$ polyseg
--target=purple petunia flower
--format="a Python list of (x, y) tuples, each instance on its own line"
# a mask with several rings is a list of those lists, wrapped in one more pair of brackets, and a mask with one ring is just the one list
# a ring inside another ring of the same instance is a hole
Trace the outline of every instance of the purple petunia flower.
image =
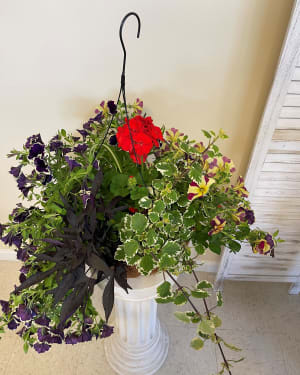
[(0, 240), (2, 238), (3, 232), (6, 227), (6, 225), (0, 224)]
[(89, 317), (87, 317), (84, 319), (84, 323), (89, 325), (93, 324), (93, 319)]
[(53, 343), (58, 344), (62, 344), (62, 338), (59, 336), (51, 336), (50, 338), (49, 336), (48, 343), (55, 344)]
[(14, 319), (10, 321), (7, 326), (9, 328), (7, 329), (14, 330), (19, 326), (19, 323)]
[(20, 304), (18, 308), (16, 310), (16, 315), (23, 321), (27, 321), (31, 319), (32, 319), (32, 315), (30, 309), (29, 310), (25, 304)]
[(100, 169), (99, 162), (97, 160), (94, 160), (93, 165), (93, 169), (94, 167), (97, 171), (98, 170)]
[(49, 350), (51, 346), (52, 345), (49, 345), (45, 343), (35, 343), (33, 346), (36, 351), (40, 354), (45, 352)]
[(29, 137), (28, 137), (26, 142), (25, 147), (29, 149), (33, 144), (37, 143), (44, 144), (41, 138), (40, 134), (35, 134), (37, 135), (33, 135)]
[(11, 246), (14, 245), (19, 249), (22, 243), (22, 237), (19, 235), (14, 235), (12, 231), (5, 236), (1, 238), (1, 239), (5, 245)]
[(51, 320), (47, 317), (46, 316), (43, 316), (39, 317), (35, 319), (35, 323), (43, 326), (47, 326), (48, 327)]
[(92, 339), (92, 335), (90, 331), (89, 330), (87, 331), (83, 331), (81, 335), (82, 339), (82, 343), (83, 342), (91, 341)]
[(49, 146), (51, 152), (55, 152), (62, 148), (64, 143), (59, 140), (52, 140), (54, 141), (50, 141)]
[(73, 149), (74, 152), (80, 153), (84, 153), (87, 149), (88, 148), (87, 144), (80, 144), (76, 146)]
[(85, 129), (87, 131), (92, 131), (93, 129), (94, 128), (90, 125), (94, 122), (94, 119), (92, 118), (90, 118), (87, 122), (83, 124), (83, 129)]
[(44, 185), (48, 184), (47, 183), (51, 182), (53, 177), (52, 176), (51, 174), (46, 174), (45, 176), (44, 174), (44, 179), (42, 183)]
[(24, 222), (29, 215), (30, 211), (27, 209), (26, 209), (18, 214), (19, 209), (18, 208), (14, 210), (12, 214), (14, 222), (20, 223)]
[(43, 159), (37, 158), (34, 161), (35, 166), (36, 164), (36, 170), (39, 172), (48, 172), (48, 168)]
[(9, 305), (8, 301), (0, 300), (0, 303), (2, 310), (3, 313), (6, 314), (9, 312)]
[(273, 238), (271, 234), (267, 234), (265, 237), (265, 239), (270, 247), (270, 254), (273, 258), (274, 256), (274, 250), (275, 244)]
[(19, 279), (20, 283), (24, 283), (22, 282), (26, 281), (26, 277), (24, 273), (22, 273), (19, 275)]
[(18, 178), (17, 181), (18, 187), (21, 191), (24, 188), (28, 181), (24, 174), (22, 173), (21, 173)]
[(48, 329), (43, 327), (44, 328), (38, 328), (37, 332), (38, 340), (41, 342), (49, 342), (51, 341), (51, 337), (52, 337), (50, 334)]
[(102, 330), (102, 332), (100, 338), (106, 338), (112, 335), (114, 331), (114, 327), (106, 325), (107, 324), (104, 324)]
[(75, 168), (77, 167), (81, 167), (81, 163), (80, 165), (76, 160), (72, 159), (71, 159), (67, 156), (65, 156), (65, 160), (68, 164), (71, 171)]
[(117, 136), (116, 135), (112, 135), (109, 139), (110, 146), (111, 145), (116, 145), (117, 143)]
[(15, 333), (21, 337), (23, 336), (23, 335), (27, 330), (25, 326), (24, 326), (17, 332)]
[(117, 113), (117, 107), (115, 103), (113, 102), (115, 101), (110, 100), (112, 101), (108, 101), (107, 104), (108, 107), (111, 114), (113, 115)]
[(31, 159), (32, 159), (39, 155), (39, 154), (43, 154), (45, 148), (44, 144), (36, 143), (32, 145), (30, 149), (28, 158)]
[(22, 266), (20, 270), (18, 270), (22, 273), (27, 274), (29, 272), (30, 268), (30, 266)]
[(103, 114), (104, 113), (100, 112), (93, 118), (93, 121), (95, 121), (99, 123), (101, 123), (103, 118)]
[(251, 225), (255, 222), (255, 218), (254, 213), (252, 210), (246, 210), (245, 214), (245, 218), (248, 222), (249, 225)]
[(19, 248), (19, 250), (17, 252), (17, 259), (22, 261), (25, 262), (29, 257), (27, 250), (28, 249), (23, 249)]
[(21, 170), (22, 166), (21, 165), (17, 167), (11, 167), (10, 171), (8, 172), (11, 174), (16, 178), (19, 177)]
[(74, 345), (80, 342), (82, 342), (82, 337), (77, 335), (74, 333), (70, 334), (65, 337), (65, 343), (68, 344)]
[(64, 332), (62, 330), (55, 328), (50, 328), (51, 333), (56, 334), (54, 335), (59, 335), (63, 340), (64, 338)]
[(78, 129), (76, 130), (80, 133), (84, 140), (85, 140), (87, 135), (88, 135), (88, 132), (85, 130)]

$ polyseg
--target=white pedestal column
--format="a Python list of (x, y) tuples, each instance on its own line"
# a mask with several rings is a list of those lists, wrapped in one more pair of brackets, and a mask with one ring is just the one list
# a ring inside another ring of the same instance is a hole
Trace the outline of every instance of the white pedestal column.
[(116, 284), (115, 289), (115, 333), (104, 342), (106, 358), (111, 367), (120, 375), (151, 375), (156, 373), (165, 361), (168, 351), (169, 341), (167, 332), (165, 328), (160, 322), (157, 316), (157, 305), (154, 299), (156, 295), (156, 289), (163, 281), (163, 276), (158, 273), (147, 277), (143, 276), (128, 280), (129, 284), (133, 289), (129, 290), (128, 294)]

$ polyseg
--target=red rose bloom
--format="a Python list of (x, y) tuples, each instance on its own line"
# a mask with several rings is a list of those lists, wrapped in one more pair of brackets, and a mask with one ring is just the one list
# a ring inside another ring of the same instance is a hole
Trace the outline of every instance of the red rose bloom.
[[(133, 118), (129, 120), (129, 124), (134, 145), (134, 149), (131, 139), (127, 119), (124, 125), (119, 127), (116, 135), (118, 143), (118, 147), (125, 151), (129, 152), (131, 159), (140, 165), (142, 160), (145, 161), (147, 157), (153, 146), (160, 146), (158, 140), (163, 140), (162, 132), (160, 128), (154, 125), (151, 117), (143, 117), (138, 115)], [(137, 157), (136, 161), (135, 152)]]

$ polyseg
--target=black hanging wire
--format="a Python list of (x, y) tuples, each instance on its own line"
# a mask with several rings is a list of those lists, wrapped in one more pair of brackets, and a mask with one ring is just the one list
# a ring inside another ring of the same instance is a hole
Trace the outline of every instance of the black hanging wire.
[[(129, 12), (122, 20), (120, 26), (119, 33), (120, 41), (122, 46), (123, 52), (123, 60), (120, 89), (117, 101), (117, 105), (119, 104), (121, 95), (123, 99), (125, 110), (126, 117), (126, 121), (128, 126), (130, 138), (132, 145), (134, 156), (137, 164), (138, 160), (136, 151), (132, 134), (132, 130), (129, 123), (129, 118), (126, 99), (125, 80), (126, 57), (127, 57), (126, 49), (124, 44), (122, 32), (123, 32), (123, 27), (127, 19), (131, 16), (135, 16), (138, 22), (137, 38), (139, 38), (141, 25), (140, 19), (136, 12)], [(99, 146), (96, 150), (94, 154), (94, 161), (96, 158), (98, 153), (101, 149), (106, 139), (112, 124), (115, 115), (113, 113), (108, 127)], [(146, 186), (142, 173), (141, 169), (141, 165), (139, 165), (138, 170), (143, 184)]]

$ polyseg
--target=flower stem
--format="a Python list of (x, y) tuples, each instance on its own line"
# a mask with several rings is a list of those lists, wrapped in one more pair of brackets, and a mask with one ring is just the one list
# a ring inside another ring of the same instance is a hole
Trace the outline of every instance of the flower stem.
[(104, 143), (103, 144), (102, 146), (109, 151), (113, 158), (120, 172), (121, 173), (122, 173), (122, 169), (118, 160), (116, 156), (110, 147)]
[[(219, 338), (217, 334), (215, 332), (214, 336), (215, 334), (216, 341), (220, 351), (225, 364), (225, 366), (229, 374), (232, 375), (231, 370), (230, 370), (228, 362), (226, 358), (222, 347), (220, 341), (219, 343)], [(203, 298), (203, 301), (208, 318), (210, 319), (210, 312), (208, 308), (207, 302), (205, 298)], [(194, 270), (192, 272), (197, 283), (199, 282), (199, 280)]]

